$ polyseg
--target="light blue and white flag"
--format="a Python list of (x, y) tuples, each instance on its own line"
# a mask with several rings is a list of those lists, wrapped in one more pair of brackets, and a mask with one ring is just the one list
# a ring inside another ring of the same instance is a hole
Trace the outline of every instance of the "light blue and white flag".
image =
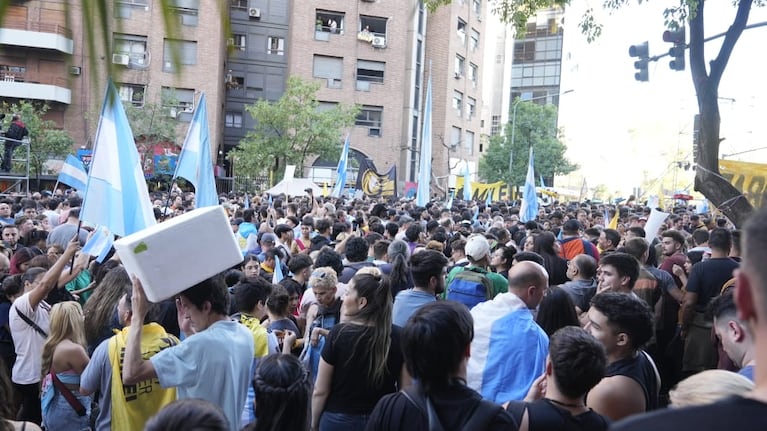
[(275, 264), (272, 281), (273, 284), (278, 284), (284, 277), (280, 260), (278, 256), (275, 256)]
[(58, 177), (58, 182), (65, 184), (77, 190), (82, 191), (86, 189), (88, 176), (83, 163), (76, 156), (69, 154), (63, 164)]
[(538, 202), (536, 192), (534, 172), (534, 155), (532, 145), (529, 154), (529, 160), (527, 173), (523, 191), (523, 197), (520, 212), (520, 221), (524, 223), (531, 220), (535, 220), (538, 214)]
[(345, 187), (347, 179), (348, 159), (350, 140), (349, 134), (347, 134), (340, 158), (337, 167), (337, 175), (336, 182), (331, 192), (331, 197), (337, 198), (341, 196)]
[(471, 180), (468, 161), (465, 162), (464, 170), (463, 193), (463, 200), (468, 202), (472, 199)]
[(182, 177), (189, 181), (195, 188), (195, 197), (196, 207), (199, 208), (219, 205), (211, 155), (210, 141), (205, 94), (203, 93), (200, 97), (191, 123), (186, 136), (182, 150), (179, 156), (174, 177)]
[(82, 252), (95, 257), (98, 263), (103, 263), (103, 262), (113, 245), (114, 241), (114, 237), (107, 227), (99, 226), (85, 244), (82, 249)]
[(111, 79), (107, 84), (103, 106), (96, 134), (93, 153), (87, 185), (80, 214), (81, 220), (108, 228), (115, 235), (126, 236), (156, 224), (153, 210), (134, 138), (119, 96)]
[(494, 188), (490, 188), (487, 190), (486, 201), (486, 206), (489, 207), (490, 207), (493, 199)]
[(246, 192), (244, 199), (243, 205), (243, 209), (249, 209), (250, 207), (250, 199), (248, 194)]
[(432, 169), (432, 79), (430, 74), (427, 85), (426, 96), (424, 100), (423, 117), (423, 122), (421, 138), (421, 144), (419, 156), (419, 167), (417, 188), (416, 195), (416, 205), (424, 208), (430, 199), (430, 189)]
[(454, 200), (452, 193), (449, 196), (449, 198), (445, 205), (444, 209), (452, 209), (453, 203), (453, 198)]
[(471, 354), (467, 367), (467, 385), (481, 394), (484, 399), (499, 403), (503, 400), (522, 400), (535, 379), (543, 374), (548, 350), (548, 338), (546, 334), (535, 321), (531, 312), (522, 300), (514, 294), (509, 292), (499, 294), (493, 299), (476, 305), (471, 311), (474, 322), (475, 335), (471, 345)]

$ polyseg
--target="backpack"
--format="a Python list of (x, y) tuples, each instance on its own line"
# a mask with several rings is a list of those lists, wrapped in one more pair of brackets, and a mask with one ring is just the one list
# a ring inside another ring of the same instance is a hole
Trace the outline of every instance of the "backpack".
[(480, 303), (492, 298), (493, 286), (492, 281), (485, 275), (487, 271), (481, 268), (473, 267), (467, 267), (457, 273), (447, 288), (446, 299), (456, 301), (465, 305), (470, 309)]

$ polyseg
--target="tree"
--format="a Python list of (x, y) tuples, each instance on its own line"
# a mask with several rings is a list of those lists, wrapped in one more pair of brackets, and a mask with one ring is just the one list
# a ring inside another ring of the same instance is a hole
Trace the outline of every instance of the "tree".
[[(72, 152), (75, 142), (67, 132), (59, 128), (54, 121), (43, 119), (50, 107), (46, 104), (23, 101), (11, 104), (3, 103), (2, 112), (6, 113), (6, 123), (10, 122), (13, 113), (19, 113), (29, 132), (30, 144), (30, 172), (36, 179), (38, 189), (40, 185), (40, 176), (49, 173), (45, 167), (47, 162), (52, 159), (63, 159), (67, 154)], [(15, 150), (16, 158), (21, 158), (20, 152), (24, 151), (24, 147), (20, 147)], [(26, 168), (17, 165), (14, 170), (18, 172)], [(7, 125), (2, 129), (7, 130)]]
[(353, 125), (359, 108), (351, 106), (339, 105), (327, 110), (322, 110), (316, 97), (320, 84), (304, 81), (297, 77), (289, 77), (284, 95), (279, 100), (272, 102), (262, 99), (246, 107), (246, 111), (256, 120), (256, 125), (233, 151), (240, 172), (244, 171), (253, 174), (271, 173), (272, 178), (278, 178), (280, 173), (284, 171), (286, 165), (297, 165), (300, 173), (308, 157), (317, 156), (326, 159), (337, 159), (340, 155), (343, 138), (343, 129)]
[[(490, 140), (488, 149), (479, 162), (479, 176), (489, 182), (503, 181), (513, 185), (522, 186), (527, 172), (529, 149), (532, 145), (534, 150), (535, 160), (534, 164), (536, 176), (550, 177), (567, 174), (577, 169), (577, 165), (572, 164), (565, 156), (566, 146), (559, 140), (558, 131), (556, 127), (557, 109), (554, 105), (541, 105), (517, 100), (514, 121), (508, 123), (503, 135), (493, 136)], [(512, 157), (512, 169), (509, 173), (509, 165), (510, 153)], [(512, 146), (512, 127), (515, 127), (513, 142)]]
[[(677, 5), (664, 10), (664, 20), (669, 29), (675, 29), (686, 22), (689, 29), (689, 63), (699, 111), (699, 126), (697, 132), (697, 144), (694, 153), (697, 167), (694, 188), (701, 193), (737, 226), (741, 226), (753, 211), (753, 207), (741, 192), (720, 175), (718, 166), (721, 122), (718, 100), (718, 88), (736, 43), (747, 25), (752, 6), (763, 6), (766, 2), (762, 0), (740, 0), (733, 3), (736, 10), (734, 18), (724, 37), (724, 41), (714, 58), (707, 62), (705, 54), (704, 0), (681, 0)], [(528, 18), (541, 8), (568, 5), (570, 0), (498, 0), (493, 9), (503, 22), (513, 23), (519, 31), (523, 31)], [(590, 8), (581, 19), (579, 26), (590, 42), (601, 34), (601, 26), (594, 18)], [(603, 6), (608, 9), (618, 9), (628, 4), (631, 0), (605, 0)], [(442, 5), (449, 4), (453, 0), (425, 0), (431, 11)], [(640, 5), (643, 0), (635, 0)]]

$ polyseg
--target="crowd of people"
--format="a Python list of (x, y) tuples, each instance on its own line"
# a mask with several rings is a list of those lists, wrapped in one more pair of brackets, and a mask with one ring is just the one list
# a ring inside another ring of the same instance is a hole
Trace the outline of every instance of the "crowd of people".
[[(767, 210), (758, 210), (741, 230), (719, 215), (699, 214), (685, 206), (675, 207), (656, 233), (644, 230), (651, 209), (633, 201), (620, 205), (553, 202), (533, 220), (522, 221), (518, 205), (506, 202), (432, 202), (421, 208), (409, 200), (341, 199), (314, 197), (220, 195), (244, 261), (156, 304), (148, 301), (141, 282), (126, 271), (113, 252), (101, 264), (81, 251), (91, 229), (79, 222), (80, 197), (56, 191), (0, 199), (2, 294), (0, 298), (0, 429), (95, 430), (501, 430), (599, 430), (670, 429), (682, 427), (756, 429), (767, 414), (767, 387), (758, 386), (767, 364), (767, 274), (759, 264), (767, 250)], [(152, 195), (159, 222), (194, 208), (194, 194), (173, 188), (169, 194)], [(183, 270), (183, 264), (168, 256), (167, 271)], [(200, 253), (216, 253), (200, 244)]]

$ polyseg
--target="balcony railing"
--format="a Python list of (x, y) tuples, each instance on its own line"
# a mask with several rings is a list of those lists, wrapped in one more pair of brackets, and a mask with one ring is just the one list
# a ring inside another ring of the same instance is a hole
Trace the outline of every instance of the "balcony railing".
[(68, 88), (67, 79), (58, 75), (48, 74), (43, 74), (21, 70), (15, 66), (0, 65), (0, 79), (4, 82), (11, 82), (35, 84), (42, 84), (53, 85), (65, 88)]
[(10, 20), (6, 20), (0, 27), (4, 28), (37, 32), (58, 34), (64, 36), (69, 39), (72, 39), (72, 31), (66, 27), (56, 24), (33, 22), (25, 21), (27, 22), (14, 22)]

